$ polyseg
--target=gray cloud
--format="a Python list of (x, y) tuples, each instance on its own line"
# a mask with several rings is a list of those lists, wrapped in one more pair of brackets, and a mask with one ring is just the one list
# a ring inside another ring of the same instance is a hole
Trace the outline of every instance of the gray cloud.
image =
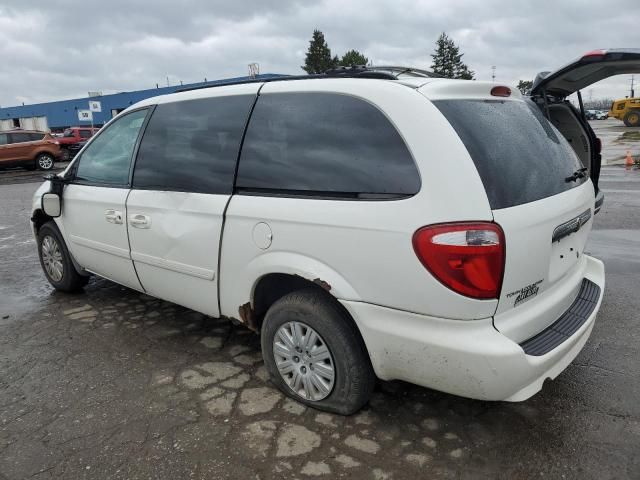
[[(447, 2), (431, 0), (396, 0), (392, 2), (368, 0), (326, 0), (311, 2), (288, 0), (203, 0), (134, 2), (121, 0), (98, 2), (59, 1), (47, 3), (21, 0), (0, 2), (0, 105), (5, 106), (83, 96), (90, 90), (109, 92), (153, 87), (156, 83), (165, 84), (167, 76), (172, 83), (245, 75), (248, 62), (259, 62), (262, 73), (299, 73), (312, 30), (319, 27), (324, 33), (334, 54), (340, 54), (352, 47), (360, 50), (376, 63), (405, 64), (429, 69), (434, 42), (441, 31), (446, 31), (461, 46), (465, 60), (480, 79), (491, 79), (491, 65), (496, 65), (497, 80), (513, 83), (520, 79), (532, 79), (538, 71), (553, 69), (594, 48), (640, 46), (640, 32), (636, 24), (640, 9), (634, 0), (612, 2), (544, 1), (451, 0)], [(628, 94), (628, 76), (620, 76), (594, 85), (590, 94), (594, 97), (618, 97)]]

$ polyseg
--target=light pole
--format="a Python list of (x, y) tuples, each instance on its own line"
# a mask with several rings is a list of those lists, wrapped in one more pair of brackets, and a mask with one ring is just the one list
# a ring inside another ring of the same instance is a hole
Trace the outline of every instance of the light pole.
[(492, 73), (492, 82), (496, 81), (495, 80), (495, 75), (496, 67), (494, 64), (492, 67), (491, 65)]

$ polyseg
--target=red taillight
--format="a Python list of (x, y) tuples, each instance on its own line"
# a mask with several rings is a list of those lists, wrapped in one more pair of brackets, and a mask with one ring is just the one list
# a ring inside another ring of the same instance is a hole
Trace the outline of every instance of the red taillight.
[(494, 96), (505, 97), (509, 97), (511, 94), (511, 90), (509, 87), (505, 86), (496, 86), (491, 89), (491, 95)]
[(420, 261), (439, 281), (449, 288), (465, 296), (481, 299), (498, 298), (503, 278), (505, 258), (505, 243), (503, 231), (496, 223), (466, 223), (444, 224), (424, 227), (416, 231), (413, 237), (413, 247)]

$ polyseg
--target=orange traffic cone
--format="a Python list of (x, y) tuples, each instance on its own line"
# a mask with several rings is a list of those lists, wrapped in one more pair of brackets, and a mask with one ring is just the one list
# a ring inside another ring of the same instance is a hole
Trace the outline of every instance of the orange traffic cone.
[(634, 161), (629, 150), (627, 150), (627, 152), (625, 162), (625, 166), (626, 168), (630, 168), (634, 165)]

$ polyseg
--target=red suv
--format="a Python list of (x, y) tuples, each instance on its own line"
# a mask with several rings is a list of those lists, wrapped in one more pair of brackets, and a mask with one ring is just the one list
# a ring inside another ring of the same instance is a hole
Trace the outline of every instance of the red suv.
[(85, 142), (99, 130), (98, 128), (82, 127), (71, 127), (63, 131), (63, 136), (57, 138), (57, 139), (63, 150), (63, 154), (65, 161), (69, 156), (68, 146), (76, 144), (80, 142)]
[(38, 168), (42, 170), (52, 170), (55, 160), (60, 160), (62, 156), (62, 152), (57, 140), (52, 137), (48, 133), (36, 131), (19, 130), (19, 131), (0, 132), (0, 167), (22, 166), (31, 170)]

